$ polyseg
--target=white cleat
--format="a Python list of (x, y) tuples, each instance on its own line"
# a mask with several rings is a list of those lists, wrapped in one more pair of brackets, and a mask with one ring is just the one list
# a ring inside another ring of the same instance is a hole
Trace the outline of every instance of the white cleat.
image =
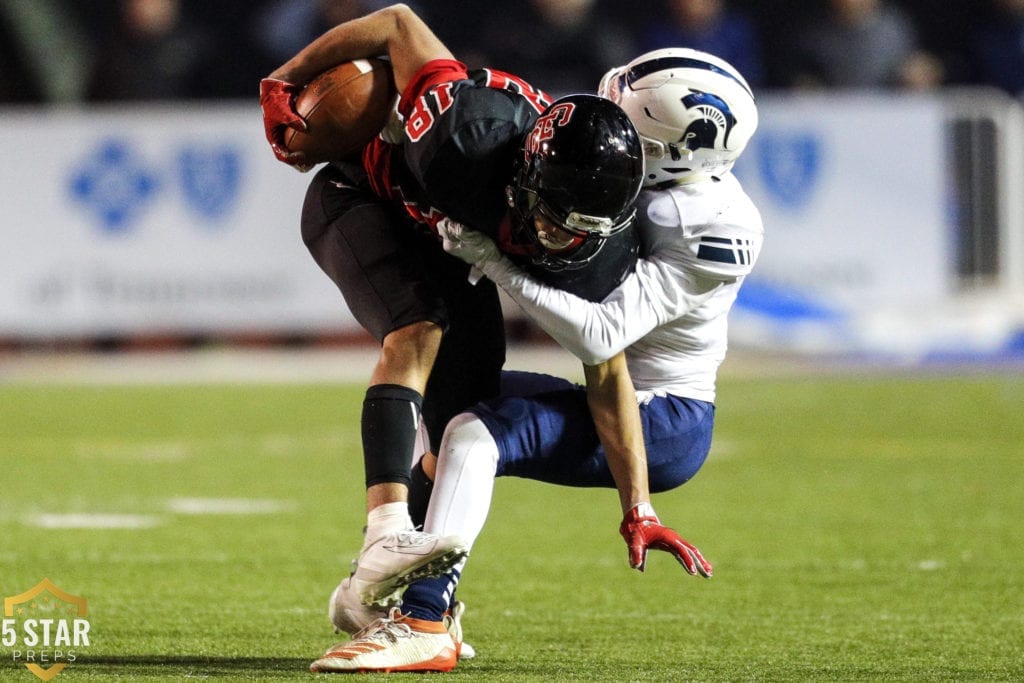
[(443, 623), (415, 619), (401, 614), (400, 608), (394, 607), (387, 617), (377, 620), (355, 635), (351, 641), (335, 645), (311, 665), (310, 670), (315, 673), (348, 672), (397, 672), (401, 671), (444, 672), (453, 670), (457, 663), (457, 650), (455, 642)]
[[(345, 577), (331, 595), (328, 607), (329, 617), (337, 632), (344, 632), (351, 636), (365, 628), (376, 620), (387, 617), (389, 606), (370, 606), (363, 604), (356, 591), (352, 589), (350, 577)], [(397, 592), (394, 596), (395, 605), (400, 599)]]
[(366, 605), (387, 605), (394, 593), (420, 579), (442, 575), (468, 556), (466, 544), (456, 536), (438, 536), (414, 530), (406, 530), (385, 535), (364, 548), (356, 561), (356, 568), (351, 577), (351, 586)]

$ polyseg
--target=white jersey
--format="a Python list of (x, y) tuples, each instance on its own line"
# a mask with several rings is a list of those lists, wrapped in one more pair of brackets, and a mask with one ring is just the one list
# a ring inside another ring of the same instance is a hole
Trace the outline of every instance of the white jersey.
[(727, 352), (727, 317), (743, 281), (757, 259), (764, 238), (760, 214), (735, 177), (728, 172), (718, 182), (710, 180), (642, 193), (638, 202), (638, 228), (643, 251), (635, 271), (601, 303), (594, 303), (539, 283), (505, 259), (480, 264), (484, 273), (502, 287), (547, 333), (586, 364), (598, 364), (625, 349), (630, 373), (637, 391), (714, 401), (717, 371)]

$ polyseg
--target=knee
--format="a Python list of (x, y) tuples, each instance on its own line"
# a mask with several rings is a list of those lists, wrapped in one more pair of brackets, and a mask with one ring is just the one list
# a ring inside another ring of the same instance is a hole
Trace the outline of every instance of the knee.
[(428, 345), (438, 343), (442, 333), (441, 327), (435, 322), (428, 320), (421, 320), (398, 327), (387, 334), (384, 339), (384, 345)]
[(457, 415), (450, 420), (445, 430), (439, 456), (445, 459), (446, 465), (459, 467), (469, 458), (485, 459), (492, 462), (495, 468), (497, 464), (498, 454), (497, 445), (492, 435), (483, 422), (473, 413), (465, 412)]
[(371, 383), (391, 383), (414, 387), (422, 393), (424, 390), (440, 345), (442, 334), (441, 328), (433, 322), (421, 321), (402, 327), (387, 334), (384, 338), (380, 354)]
[(674, 489), (686, 483), (698, 473), (706, 459), (706, 452), (689, 455), (684, 455), (648, 468), (649, 488), (652, 493), (658, 493)]
[(421, 357), (429, 357), (432, 361), (438, 350), (443, 333), (441, 327), (432, 321), (418, 321), (392, 331), (385, 336), (382, 345), (382, 358), (390, 362), (408, 362)]

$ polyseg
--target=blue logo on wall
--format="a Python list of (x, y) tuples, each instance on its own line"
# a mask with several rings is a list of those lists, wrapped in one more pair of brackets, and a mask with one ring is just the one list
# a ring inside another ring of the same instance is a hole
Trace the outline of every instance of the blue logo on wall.
[[(110, 139), (104, 141), (72, 172), (69, 187), (71, 198), (96, 217), (102, 230), (116, 235), (132, 230), (161, 193), (177, 188), (187, 209), (208, 223), (223, 219), (235, 205), (240, 193), (241, 166), (240, 155), (235, 148), (224, 146), (211, 149), (205, 146), (192, 145), (181, 148), (167, 164), (148, 163), (126, 140)], [(170, 166), (173, 170), (163, 171)]]
[(806, 132), (763, 131), (758, 142), (757, 159), (763, 184), (772, 197), (780, 204), (788, 208), (799, 208), (810, 201), (819, 179), (823, 143), (816, 135)]
[(240, 160), (236, 151), (228, 146), (210, 150), (197, 147), (187, 147), (181, 151), (178, 158), (179, 180), (184, 193), (185, 201), (194, 209), (207, 218), (214, 219), (221, 217), (232, 208), (237, 197), (240, 184)]
[(144, 165), (122, 141), (107, 140), (85, 161), (83, 167), (75, 172), (71, 180), (70, 190), (72, 197), (97, 216), (103, 229), (113, 234), (127, 230), (152, 199), (160, 184), (153, 171)]

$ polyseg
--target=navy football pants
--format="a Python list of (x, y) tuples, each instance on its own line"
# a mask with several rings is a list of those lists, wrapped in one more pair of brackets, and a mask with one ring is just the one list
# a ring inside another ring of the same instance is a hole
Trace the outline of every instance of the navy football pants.
[[(614, 482), (588, 408), (585, 388), (563, 379), (541, 374), (504, 371), (502, 375), (502, 393), (500, 397), (479, 403), (470, 410), (484, 422), (497, 443), (499, 451), (497, 476), (514, 476), (576, 487), (615, 487)], [(677, 488), (693, 477), (704, 463), (710, 448), (715, 409), (712, 403), (668, 395), (654, 398), (639, 406), (648, 460), (649, 483), (652, 493)]]

